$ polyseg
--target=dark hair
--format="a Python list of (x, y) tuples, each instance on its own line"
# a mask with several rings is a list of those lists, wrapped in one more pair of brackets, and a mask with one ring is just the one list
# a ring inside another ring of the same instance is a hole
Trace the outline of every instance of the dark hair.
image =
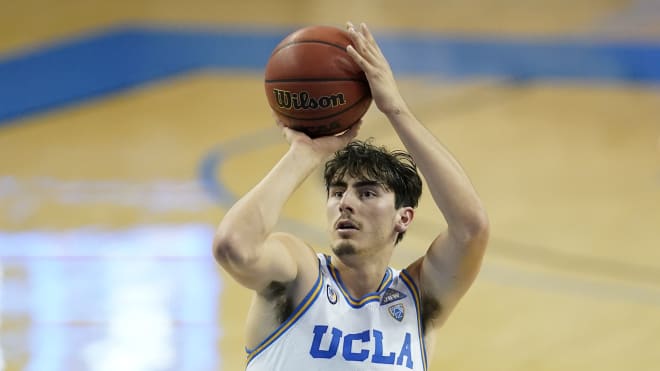
[[(395, 208), (399, 208), (404, 206), (417, 207), (422, 190), (422, 182), (413, 159), (407, 152), (398, 150), (390, 151), (382, 146), (375, 146), (369, 141), (354, 141), (335, 153), (334, 157), (325, 163), (324, 178), (327, 193), (331, 185), (342, 179), (347, 175), (355, 178), (378, 182), (395, 194)], [(397, 237), (396, 244), (401, 240), (405, 232), (401, 232)]]

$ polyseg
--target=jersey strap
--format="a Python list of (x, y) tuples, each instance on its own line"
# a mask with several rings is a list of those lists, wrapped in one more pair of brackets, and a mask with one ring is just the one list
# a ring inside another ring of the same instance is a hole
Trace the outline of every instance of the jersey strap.
[(419, 340), (422, 350), (422, 358), (424, 366), (424, 370), (427, 370), (427, 364), (426, 345), (424, 339), (423, 328), (422, 324), (421, 297), (420, 292), (412, 277), (408, 271), (404, 269), (400, 273), (400, 277), (405, 285), (406, 285), (413, 296), (416, 308), (418, 328)]

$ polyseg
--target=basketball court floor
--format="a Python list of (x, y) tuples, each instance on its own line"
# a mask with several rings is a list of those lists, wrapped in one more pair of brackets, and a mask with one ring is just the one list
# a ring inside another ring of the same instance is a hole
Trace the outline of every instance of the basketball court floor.
[[(270, 118), (263, 89), (263, 69), (271, 49), (291, 30), (311, 24), (342, 25), (347, 21), (368, 23), (389, 59), (405, 96), (417, 115), (463, 164), (489, 211), (493, 234), (480, 276), (438, 336), (429, 370), (475, 371), (657, 370), (660, 364), (660, 5), (656, 0), (518, 1), (242, 1), (28, 1), (0, 3), (0, 371), (156, 370), (240, 370), (244, 368), (243, 325), (250, 296), (216, 266), (209, 251), (214, 228), (230, 205), (267, 172), (287, 147)], [(321, 251), (325, 251), (324, 195), (319, 173), (307, 181), (286, 206), (280, 228), (298, 233)], [(401, 268), (423, 252), (443, 219), (425, 190), (415, 223), (397, 251), (392, 265)], [(386, 121), (372, 106), (359, 135), (397, 149), (401, 145)]]

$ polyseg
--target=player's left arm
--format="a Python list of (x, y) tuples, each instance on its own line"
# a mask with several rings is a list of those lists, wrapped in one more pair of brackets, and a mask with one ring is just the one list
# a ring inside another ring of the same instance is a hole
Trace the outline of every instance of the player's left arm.
[(431, 194), (437, 206), (445, 217), (448, 227), (438, 235), (430, 245), (425, 254), (408, 268), (420, 288), (423, 302), (422, 314), (427, 327), (438, 327), (442, 325), (456, 305), (473, 283), (480, 269), (489, 236), (489, 221), (483, 205), (476, 191), (461, 166), (448, 150), (410, 114), (409, 109), (404, 109), (398, 114), (390, 117), (401, 139), (411, 154), (425, 179)]
[(454, 157), (412, 113), (400, 94), (390, 66), (365, 24), (355, 27), (349, 23), (348, 28), (354, 46), (350, 46), (347, 51), (364, 71), (369, 81), (375, 104), (387, 117), (403, 143), (412, 156), (425, 179), (435, 202), (447, 221), (448, 228), (436, 237), (425, 254), (408, 268), (422, 291), (423, 300), (438, 309), (432, 313), (424, 313), (426, 323), (434, 327), (440, 326), (474, 281), (479, 271), (489, 235), (489, 221), (481, 200), (460, 164)]

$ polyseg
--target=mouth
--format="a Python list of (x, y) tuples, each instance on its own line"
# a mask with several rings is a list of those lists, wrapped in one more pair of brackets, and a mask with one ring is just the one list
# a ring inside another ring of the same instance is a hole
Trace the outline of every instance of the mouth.
[(339, 220), (335, 225), (335, 229), (340, 232), (344, 231), (359, 230), (359, 228), (357, 224), (350, 220), (344, 219), (343, 220)]

